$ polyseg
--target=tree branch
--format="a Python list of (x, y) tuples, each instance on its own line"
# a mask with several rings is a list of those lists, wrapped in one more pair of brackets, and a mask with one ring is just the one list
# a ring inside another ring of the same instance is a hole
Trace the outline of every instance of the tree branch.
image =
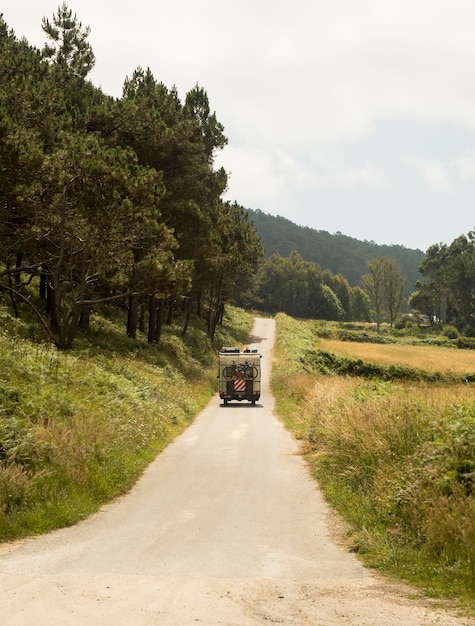
[(55, 339), (46, 321), (41, 314), (37, 307), (32, 303), (30, 299), (25, 296), (20, 292), (11, 287), (4, 285), (0, 283), (0, 288), (13, 294), (18, 297), (31, 307), (34, 312), (38, 318), (43, 329), (45, 333), (49, 340), (56, 344)]

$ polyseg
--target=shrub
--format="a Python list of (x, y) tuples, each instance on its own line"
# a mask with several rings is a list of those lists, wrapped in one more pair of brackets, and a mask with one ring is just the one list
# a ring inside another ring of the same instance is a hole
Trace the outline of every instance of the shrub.
[(460, 334), (458, 330), (455, 326), (451, 325), (444, 325), (441, 333), (449, 339), (455, 339), (459, 338)]
[(459, 337), (457, 340), (457, 347), (460, 349), (466, 349), (475, 350), (475, 338), (471, 337)]
[(389, 339), (384, 337), (380, 335), (372, 334), (365, 332), (341, 331), (339, 334), (339, 339), (342, 341), (347, 341), (365, 343), (370, 343), (383, 344), (392, 343)]
[(13, 418), (2, 418), (0, 421), (0, 466), (7, 466), (14, 463), (24, 468), (29, 468), (38, 465), (48, 454), (50, 448), (45, 442), (36, 441), (35, 432), (32, 426), (23, 421)]
[(401, 474), (396, 506), (393, 511), (399, 523), (432, 557), (451, 565), (468, 566), (471, 573), (473, 587), (475, 588), (475, 407), (450, 407), (447, 416), (447, 425), (437, 433), (433, 440), (425, 443), (410, 460), (405, 472)]
[(21, 508), (26, 502), (30, 484), (28, 476), (22, 467), (13, 464), (5, 467), (0, 466), (0, 513), (6, 514), (10, 514), (17, 509)]

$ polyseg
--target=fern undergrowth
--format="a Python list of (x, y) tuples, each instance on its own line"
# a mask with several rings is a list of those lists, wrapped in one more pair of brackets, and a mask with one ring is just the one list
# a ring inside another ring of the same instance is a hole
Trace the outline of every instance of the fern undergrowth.
[(214, 345), (208, 338), (200, 320), (195, 320), (183, 339), (180, 327), (168, 326), (159, 345), (148, 344), (145, 337), (131, 340), (125, 336), (124, 327), (100, 317), (93, 319), (89, 333), (78, 338), (75, 350), (71, 353), (59, 352), (53, 347), (32, 342), (27, 332), (18, 332), (21, 322), (12, 318), (2, 309), (0, 319), (0, 540), (9, 540), (22, 536), (47, 532), (55, 528), (71, 525), (95, 511), (104, 503), (125, 492), (132, 486), (149, 462), (190, 423), (216, 390), (216, 355), (218, 345), (244, 342), (252, 326), (252, 316), (229, 306), (222, 326), (218, 327)]

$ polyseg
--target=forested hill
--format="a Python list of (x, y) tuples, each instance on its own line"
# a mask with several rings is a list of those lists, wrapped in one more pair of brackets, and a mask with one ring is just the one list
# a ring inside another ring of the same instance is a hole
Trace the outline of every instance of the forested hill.
[(311, 261), (319, 264), (322, 269), (328, 269), (334, 274), (341, 274), (347, 279), (351, 286), (361, 285), (361, 276), (367, 272), (366, 264), (368, 260), (377, 256), (389, 257), (396, 260), (407, 278), (407, 288), (410, 294), (413, 290), (415, 282), (421, 278), (418, 268), (425, 254), (420, 250), (408, 249), (400, 245), (379, 245), (370, 241), (362, 241), (339, 233), (331, 234), (325, 231), (300, 226), (281, 216), (276, 217), (258, 210), (247, 209), (250, 219), (254, 224), (261, 239), (267, 256), (276, 253), (287, 258), (294, 249), (307, 261)]

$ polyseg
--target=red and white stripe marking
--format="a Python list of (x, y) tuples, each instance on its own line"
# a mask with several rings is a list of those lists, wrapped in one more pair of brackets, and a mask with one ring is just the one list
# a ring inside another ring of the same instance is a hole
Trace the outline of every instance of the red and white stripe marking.
[(234, 383), (234, 390), (237, 392), (241, 392), (245, 390), (245, 381), (243, 380), (236, 380)]

